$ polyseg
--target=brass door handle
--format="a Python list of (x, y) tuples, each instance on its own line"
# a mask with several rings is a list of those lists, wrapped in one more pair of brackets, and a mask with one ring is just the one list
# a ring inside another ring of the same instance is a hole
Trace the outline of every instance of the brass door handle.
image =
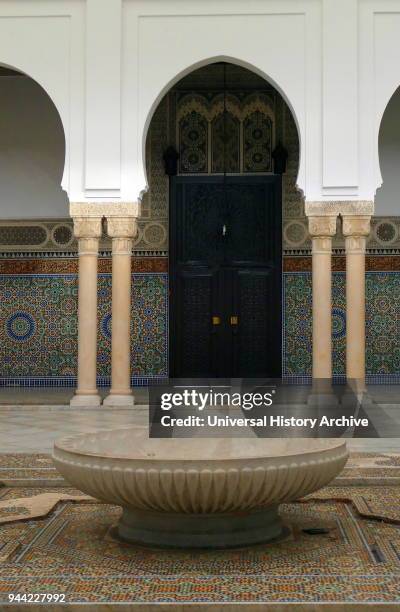
[(231, 326), (236, 326), (238, 325), (238, 321), (239, 319), (237, 315), (232, 315), (230, 318), (230, 322)]

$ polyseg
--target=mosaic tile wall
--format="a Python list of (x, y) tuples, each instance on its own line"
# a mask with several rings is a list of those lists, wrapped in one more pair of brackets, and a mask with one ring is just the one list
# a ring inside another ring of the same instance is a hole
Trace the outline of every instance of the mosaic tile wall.
[[(367, 380), (371, 383), (400, 383), (400, 271), (386, 271), (382, 272), (368, 271), (366, 275), (366, 366)], [(311, 272), (284, 272), (284, 324), (283, 375), (306, 380), (311, 377), (312, 355), (312, 293)], [(346, 328), (345, 272), (334, 272), (332, 285), (333, 309), (332, 313), (333, 333), (333, 363), (334, 375), (337, 380), (343, 379), (345, 372)]]
[[(77, 274), (60, 274), (14, 275), (0, 275), (0, 301), (1, 305), (0, 326), (0, 384), (75, 385), (77, 361)], [(132, 376), (134, 384), (144, 384), (149, 378), (166, 377), (168, 368), (167, 331), (167, 293), (168, 281), (166, 273), (134, 273), (132, 291)], [(111, 365), (111, 274), (99, 274), (98, 292), (98, 369), (99, 385), (109, 384)]]
[[(44, 262), (14, 262), (17, 273), (2, 273), (0, 268), (0, 384), (75, 385), (77, 352), (77, 274), (63, 271), (71, 269), (71, 260)], [(134, 271), (132, 294), (132, 376), (134, 384), (145, 384), (151, 379), (168, 376), (168, 276), (166, 271), (153, 271), (166, 268), (166, 260), (161, 258), (155, 263), (149, 260), (147, 266), (150, 271)], [(366, 368), (369, 382), (380, 383), (400, 382), (400, 271), (369, 271), (366, 277), (367, 309), (367, 325)], [(307, 382), (311, 375), (312, 300), (310, 258), (295, 258), (286, 268), (298, 266), (304, 270), (284, 272), (283, 375), (291, 379)], [(99, 385), (109, 384), (111, 352), (111, 276), (108, 270), (110, 262), (104, 259), (100, 264), (98, 323), (98, 369)], [(335, 378), (342, 380), (345, 372), (346, 323), (345, 316), (345, 272), (336, 270), (333, 274), (333, 360)], [(57, 267), (58, 273), (27, 274), (36, 265), (40, 271)], [(145, 269), (142, 261), (140, 268)]]

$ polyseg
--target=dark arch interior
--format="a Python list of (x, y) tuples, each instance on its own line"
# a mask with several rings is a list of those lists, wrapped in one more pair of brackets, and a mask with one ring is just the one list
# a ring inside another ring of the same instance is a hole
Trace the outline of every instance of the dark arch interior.
[(376, 208), (376, 214), (383, 215), (398, 215), (400, 208), (399, 194), (400, 192), (400, 177), (399, 173), (400, 161), (400, 86), (392, 96), (385, 110), (381, 123), (379, 133), (379, 159), (383, 183), (377, 191), (375, 200)]
[(53, 102), (41, 86), (30, 77), (14, 69), (0, 67), (0, 197), (2, 204), (1, 216), (5, 218), (34, 217), (65, 217), (67, 213), (66, 196), (60, 186), (64, 169), (65, 155), (65, 136), (60, 116)]

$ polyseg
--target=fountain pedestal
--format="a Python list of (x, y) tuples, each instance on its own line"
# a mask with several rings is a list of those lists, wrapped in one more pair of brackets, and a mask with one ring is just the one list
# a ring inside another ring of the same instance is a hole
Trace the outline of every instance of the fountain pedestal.
[(127, 541), (157, 546), (196, 548), (201, 547), (225, 547), (240, 546), (267, 541), (280, 535), (282, 528), (277, 511), (279, 504), (296, 500), (328, 484), (344, 467), (348, 455), (345, 441), (334, 439), (311, 439), (223, 438), (149, 439), (147, 428), (136, 427), (92, 434), (84, 434), (58, 440), (54, 447), (53, 459), (58, 470), (70, 483), (82, 491), (106, 502), (121, 506), (124, 510), (118, 526), (119, 536)]
[(147, 511), (124, 509), (117, 528), (118, 534), (125, 541), (153, 546), (173, 548), (224, 548), (245, 546), (260, 543), (276, 538), (282, 534), (283, 526), (277, 510), (277, 506), (258, 508), (242, 512), (203, 514), (158, 513)]

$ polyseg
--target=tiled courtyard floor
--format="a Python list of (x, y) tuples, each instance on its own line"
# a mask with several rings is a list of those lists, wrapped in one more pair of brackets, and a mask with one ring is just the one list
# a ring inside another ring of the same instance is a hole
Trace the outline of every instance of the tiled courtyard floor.
[[(3, 488), (0, 500), (0, 598), (0, 610), (7, 601), (8, 593), (65, 593), (67, 602), (75, 604), (117, 604), (126, 603), (155, 604), (215, 603), (218, 611), (224, 603), (249, 604), (253, 603), (274, 604), (318, 603), (336, 604), (336, 610), (348, 610), (351, 603), (374, 604), (373, 610), (383, 610), (386, 604), (400, 605), (400, 489), (392, 486), (370, 487), (328, 487), (300, 502), (282, 505), (280, 512), (287, 529), (285, 537), (269, 544), (224, 551), (159, 550), (123, 543), (115, 539), (112, 528), (120, 514), (120, 508), (87, 499), (68, 501), (68, 497), (79, 495), (78, 491), (67, 488)], [(31, 520), (23, 501), (48, 492), (53, 495), (57, 492), (60, 500), (48, 514)], [(12, 521), (12, 513), (26, 514), (25, 520)], [(324, 529), (323, 533), (311, 533), (316, 529)]]
[[(120, 514), (120, 508), (86, 499), (67, 499), (79, 495), (56, 472), (49, 455), (55, 438), (81, 432), (147, 423), (146, 395), (143, 390), (140, 405), (131, 410), (69, 410), (67, 391), (55, 396), (39, 392), (28, 404), (22, 405), (23, 392), (3, 396), (0, 404), (0, 611), (7, 610), (7, 594), (11, 592), (64, 592), (75, 610), (121, 610), (122, 603), (142, 612), (171, 610), (213, 610), (225, 612), (254, 609), (308, 611), (320, 609), (324, 612), (347, 610), (375, 611), (400, 610), (400, 440), (388, 438), (348, 440), (353, 452), (345, 469), (332, 485), (301, 501), (281, 506), (281, 512), (288, 531), (285, 537), (273, 543), (228, 551), (182, 551), (158, 550), (125, 544), (115, 539), (111, 528)], [(396, 394), (391, 392), (379, 408), (392, 419), (400, 420)], [(41, 516), (29, 515), (38, 495), (50, 494), (51, 501)], [(309, 529), (323, 528), (326, 532), (312, 534)], [(35, 608), (14, 606), (11, 610)]]
[(103, 408), (86, 410), (88, 411), (65, 408), (54, 408), (49, 407), (22, 407), (10, 409), (0, 409), (0, 453), (16, 453), (21, 452), (32, 453), (43, 452), (47, 453), (52, 451), (54, 440), (57, 438), (78, 433), (126, 427), (130, 425), (147, 423), (147, 409), (137, 407), (131, 410), (120, 410), (116, 409), (108, 410)]
[[(123, 427), (136, 424), (146, 425), (148, 417), (147, 407), (148, 403), (148, 388), (140, 387), (134, 389), (135, 405), (134, 409), (112, 409), (103, 407), (86, 409), (69, 407), (69, 401), (72, 395), (72, 389), (14, 389), (0, 388), (0, 453), (10, 453), (19, 452), (32, 453), (51, 452), (54, 440), (59, 437), (85, 432)], [(379, 414), (381, 425), (381, 438), (356, 438), (349, 440), (350, 450), (362, 452), (400, 452), (400, 439), (390, 437), (393, 423), (400, 429), (400, 386), (369, 386), (368, 392), (375, 403), (369, 410), (372, 417)], [(103, 389), (102, 394), (107, 394)]]

